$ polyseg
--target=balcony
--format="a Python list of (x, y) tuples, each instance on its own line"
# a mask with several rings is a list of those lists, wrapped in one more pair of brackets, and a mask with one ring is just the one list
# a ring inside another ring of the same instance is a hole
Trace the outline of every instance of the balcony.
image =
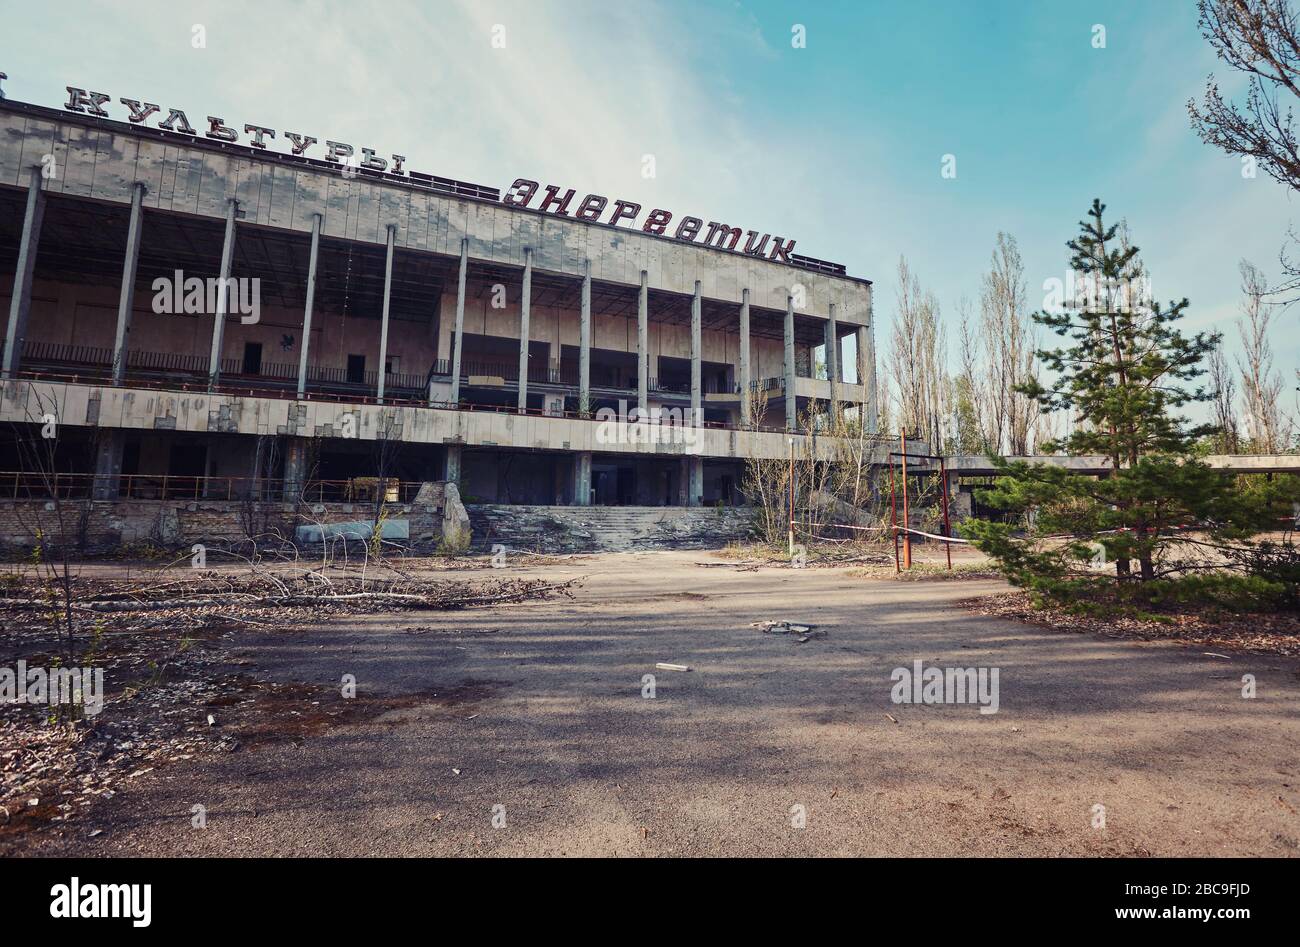
[[(106, 348), (31, 341), (25, 341), (23, 349), (22, 374), (74, 375), (87, 380), (106, 380), (111, 377), (112, 349)], [(128, 352), (126, 378), (131, 381), (173, 382), (188, 386), (207, 382), (210, 357), (202, 355), (140, 351)], [(296, 389), (298, 372), (297, 363), (262, 362), (257, 372), (246, 372), (240, 359), (226, 358), (221, 360), (221, 377), (228, 382), (247, 383), (250, 387)], [(309, 365), (307, 371), (308, 390), (344, 393), (378, 390), (378, 371), (373, 369), (356, 375), (343, 368)], [(385, 378), (385, 392), (395, 397), (419, 398), (427, 395), (427, 377), (419, 374), (389, 372)]]

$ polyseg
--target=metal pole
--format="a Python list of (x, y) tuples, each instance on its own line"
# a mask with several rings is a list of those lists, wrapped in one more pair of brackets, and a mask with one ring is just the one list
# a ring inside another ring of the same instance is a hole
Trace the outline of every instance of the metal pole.
[(788, 535), (789, 555), (793, 557), (794, 553), (794, 527), (795, 513), (794, 506), (795, 490), (794, 457), (794, 439), (789, 437), (789, 514)]
[(889, 459), (890, 471), (891, 521), (891, 527), (890, 531), (892, 540), (897, 573), (901, 572), (898, 543), (899, 535), (897, 529), (897, 508), (895, 486), (895, 466), (891, 455)]
[[(951, 538), (948, 495), (948, 479), (946, 473), (946, 465), (943, 456), (939, 457), (942, 495), (942, 503), (944, 527), (944, 536)], [(951, 551), (951, 543), (945, 543), (945, 549), (947, 556), (947, 567), (950, 572), (952, 568)]]
[(907, 465), (906, 436), (905, 431), (900, 432), (900, 441), (902, 446), (901, 477), (901, 485), (903, 505), (903, 561), (906, 568), (910, 570), (912, 566), (909, 503), (907, 481)]

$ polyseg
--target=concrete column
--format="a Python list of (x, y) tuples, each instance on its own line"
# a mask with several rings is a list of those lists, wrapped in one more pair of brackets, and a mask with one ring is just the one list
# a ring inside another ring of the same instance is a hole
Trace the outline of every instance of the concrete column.
[(146, 185), (137, 181), (132, 187), (132, 199), (119, 300), (112, 365), (112, 382), (116, 387), (123, 384), (129, 356), (129, 334), (131, 325), (138, 260), (142, 229), (142, 203)]
[(463, 445), (458, 443), (449, 443), (445, 445), (446, 451), (443, 473), (443, 480), (450, 482), (457, 482), (461, 478), (463, 454)]
[(303, 400), (308, 379), (309, 365), (309, 350), (317, 273), (320, 234), (323, 222), (322, 214), (314, 214), (312, 228), (303, 325), (297, 387), (297, 397)]
[(381, 318), (381, 325), (379, 359), (377, 375), (377, 402), (382, 403), (384, 398), (386, 378), (386, 363), (390, 308), (392, 274), (395, 246), (396, 224), (387, 224), (387, 244), (383, 298)]
[(590, 412), (590, 362), (592, 331), (590, 259), (584, 263), (584, 273), (581, 291), (580, 314), (579, 388), (579, 411), (585, 414)]
[(573, 455), (573, 506), (589, 506), (591, 502), (592, 464), (592, 452), (578, 452)]
[(461, 240), (461, 249), (453, 338), (451, 366), (451, 392), (450, 399), (453, 404), (459, 404), (460, 395), (462, 348), (468, 260), (468, 237)]
[(677, 502), (678, 506), (688, 506), (690, 494), (690, 457), (684, 456), (679, 459), (678, 487), (677, 491), (678, 497)]
[(99, 428), (96, 433), (96, 449), (95, 476), (92, 491), (94, 500), (112, 500), (117, 498), (119, 492), (124, 443), (124, 433), (123, 429)]
[(739, 359), (739, 385), (741, 400), (741, 420), (743, 426), (754, 422), (751, 416), (751, 398), (750, 389), (751, 385), (750, 364), (750, 291), (746, 287), (742, 293), (742, 301), (740, 313)]
[(638, 417), (647, 417), (649, 409), (648, 398), (648, 271), (642, 270), (640, 274), (640, 287), (638, 299), (637, 342)]
[(3, 360), (0, 364), (0, 378), (11, 378), (19, 370), (31, 302), (31, 293), (34, 268), (45, 204), (44, 196), (41, 190), (42, 169), (38, 166), (30, 169), (28, 180), (28, 190), (5, 340)]
[(793, 296), (787, 296), (787, 306), (784, 325), (784, 367), (786, 428), (792, 431), (797, 428), (797, 408), (794, 327), (794, 313)]
[(228, 200), (227, 214), (219, 276), (217, 299), (217, 307), (214, 319), (209, 375), (209, 391), (214, 391), (219, 383), (226, 317), (229, 301), (229, 282), (231, 274), (238, 208), (238, 201), (232, 198)]
[(520, 331), (520, 342), (518, 396), (517, 408), (522, 414), (527, 408), (528, 365), (529, 359), (530, 312), (532, 265), (532, 248), (524, 248), (525, 262), (522, 289)]
[(695, 280), (691, 310), (691, 425), (702, 425), (702, 382), (701, 359), (702, 355), (701, 330), (701, 310), (702, 304), (701, 281)]
[(858, 383), (864, 386), (864, 403), (868, 433), (878, 433), (878, 409), (875, 370), (875, 357), (872, 325), (857, 328), (857, 345)]
[(830, 392), (831, 411), (833, 415), (838, 415), (838, 394), (840, 378), (839, 371), (839, 355), (838, 328), (835, 303), (830, 303), (828, 319), (825, 327), (826, 337), (826, 369)]
[(307, 474), (306, 466), (307, 458), (307, 438), (295, 436), (288, 436), (285, 443), (283, 490), (283, 501), (288, 502), (297, 502), (301, 500)]
[(689, 456), (685, 459), (688, 476), (688, 491), (687, 506), (702, 506), (703, 482), (703, 457)]

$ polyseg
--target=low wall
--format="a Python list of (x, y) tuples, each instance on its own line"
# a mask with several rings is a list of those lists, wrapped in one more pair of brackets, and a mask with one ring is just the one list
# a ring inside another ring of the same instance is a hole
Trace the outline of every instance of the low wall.
[[(369, 503), (293, 503), (228, 500), (115, 500), (65, 499), (56, 504), (53, 500), (0, 500), (0, 549), (11, 554), (32, 550), (39, 530), (50, 546), (67, 546), (84, 553), (113, 552), (132, 545), (150, 545), (167, 548), (187, 548), (196, 543), (218, 547), (239, 544), (256, 537), (259, 542), (274, 542), (277, 536), (292, 540), (300, 527), (373, 521), (374, 507)], [(411, 503), (385, 505), (385, 521), (406, 523), (410, 546), (417, 549), (434, 549), (446, 540), (469, 542), (470, 521), (454, 483), (425, 483)]]
[(754, 510), (748, 507), (669, 507), (539, 506), (474, 504), (467, 507), (473, 526), (475, 548), (486, 551), (562, 553), (645, 550), (655, 548), (718, 548), (753, 537)]

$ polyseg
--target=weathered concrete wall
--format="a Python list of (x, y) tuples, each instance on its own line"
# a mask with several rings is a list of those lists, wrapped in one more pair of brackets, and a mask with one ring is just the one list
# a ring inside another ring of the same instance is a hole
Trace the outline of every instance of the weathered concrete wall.
[[(374, 506), (368, 503), (242, 503), (238, 501), (64, 500), (58, 507), (51, 501), (27, 500), (0, 500), (0, 549), (12, 554), (33, 548), (38, 528), (53, 546), (65, 545), (87, 552), (109, 552), (131, 545), (150, 545), (183, 550), (198, 542), (216, 549), (245, 542), (253, 535), (264, 545), (279, 536), (292, 540), (298, 525), (342, 523), (373, 518)], [(454, 484), (426, 483), (412, 503), (387, 505), (387, 518), (408, 521), (411, 546), (418, 548), (432, 548), (457, 529), (468, 531), (471, 523)]]
[[(340, 437), (350, 429), (359, 441), (373, 441), (386, 429), (392, 437), (410, 443), (458, 443), (473, 446), (676, 456), (690, 454), (704, 457), (781, 459), (789, 455), (786, 433), (704, 429), (686, 430), (693, 443), (641, 443), (631, 431), (588, 420), (418, 407), (390, 407), (217, 394), (117, 388), (105, 386), (19, 380), (0, 384), (0, 423), (34, 423), (49, 411), (61, 424), (145, 430), (160, 429), (195, 432)], [(831, 438), (814, 438), (816, 457), (834, 459), (835, 446)], [(871, 463), (887, 463), (887, 446), (879, 447)], [(794, 435), (798, 452), (804, 457), (805, 435)]]
[(754, 513), (751, 507), (737, 507), (724, 509), (669, 507), (575, 507), (474, 505), (467, 507), (474, 526), (474, 547), (488, 552), (502, 546), (507, 553), (567, 553), (597, 551), (631, 551), (652, 548), (718, 548), (752, 536)]

